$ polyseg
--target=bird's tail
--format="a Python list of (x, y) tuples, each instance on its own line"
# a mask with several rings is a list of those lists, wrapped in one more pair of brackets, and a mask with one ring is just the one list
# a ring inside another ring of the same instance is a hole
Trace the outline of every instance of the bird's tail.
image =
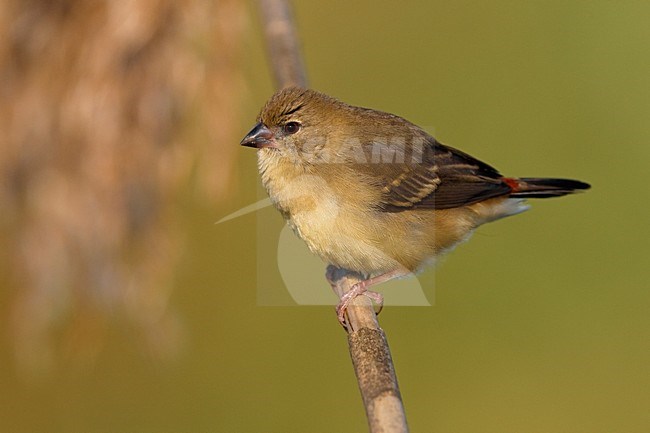
[(590, 185), (580, 181), (568, 179), (546, 178), (503, 178), (504, 182), (509, 185), (513, 190), (509, 197), (518, 198), (543, 198), (563, 196), (569, 194), (582, 190), (590, 189)]

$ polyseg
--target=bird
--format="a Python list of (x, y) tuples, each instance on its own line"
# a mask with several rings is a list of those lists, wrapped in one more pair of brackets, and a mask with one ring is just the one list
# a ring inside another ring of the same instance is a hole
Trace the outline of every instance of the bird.
[(336, 308), (338, 320), (345, 326), (345, 311), (354, 297), (366, 295), (382, 307), (382, 295), (367, 289), (389, 280), (417, 273), (469, 238), (476, 228), (486, 223), (521, 213), (529, 208), (526, 199), (558, 197), (591, 188), (589, 184), (577, 180), (556, 178), (505, 177), (496, 169), (462, 151), (440, 143), (423, 129), (400, 116), (372, 109), (354, 106), (312, 89), (293, 86), (281, 89), (271, 96), (259, 113), (256, 124), (239, 144), (257, 149), (258, 167), (262, 182), (272, 202), (299, 238), (305, 242), (311, 251), (332, 267), (359, 273), (364, 277), (341, 297)]

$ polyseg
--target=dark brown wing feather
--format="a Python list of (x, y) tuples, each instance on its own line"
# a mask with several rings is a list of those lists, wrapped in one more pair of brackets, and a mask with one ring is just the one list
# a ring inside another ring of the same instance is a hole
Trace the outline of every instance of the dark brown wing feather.
[[(475, 203), (489, 198), (507, 195), (511, 192), (511, 188), (503, 182), (501, 174), (494, 168), (460, 151), (437, 142), (429, 136), (419, 158), (415, 158), (416, 162), (397, 164), (385, 164), (380, 171), (382, 174), (384, 195), (381, 206), (384, 211), (397, 212), (413, 209), (447, 209)], [(411, 160), (407, 154), (407, 160)]]

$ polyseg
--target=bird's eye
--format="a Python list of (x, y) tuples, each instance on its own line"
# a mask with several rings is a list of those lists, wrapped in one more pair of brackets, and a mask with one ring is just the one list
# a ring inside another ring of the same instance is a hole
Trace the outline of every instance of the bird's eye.
[(301, 125), (297, 122), (293, 121), (285, 124), (283, 128), (285, 133), (288, 134), (293, 134), (297, 133), (300, 129)]

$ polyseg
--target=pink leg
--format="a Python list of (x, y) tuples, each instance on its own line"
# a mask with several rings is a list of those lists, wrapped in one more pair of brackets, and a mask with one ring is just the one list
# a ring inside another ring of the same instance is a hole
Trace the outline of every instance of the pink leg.
[(397, 277), (408, 275), (410, 271), (403, 269), (399, 269), (365, 280), (361, 281), (352, 286), (352, 288), (341, 297), (339, 303), (336, 307), (337, 316), (340, 323), (345, 327), (345, 313), (351, 301), (358, 296), (365, 295), (376, 303), (379, 307), (377, 314), (380, 312), (383, 307), (383, 296), (379, 293), (367, 289), (373, 286), (385, 282)]

